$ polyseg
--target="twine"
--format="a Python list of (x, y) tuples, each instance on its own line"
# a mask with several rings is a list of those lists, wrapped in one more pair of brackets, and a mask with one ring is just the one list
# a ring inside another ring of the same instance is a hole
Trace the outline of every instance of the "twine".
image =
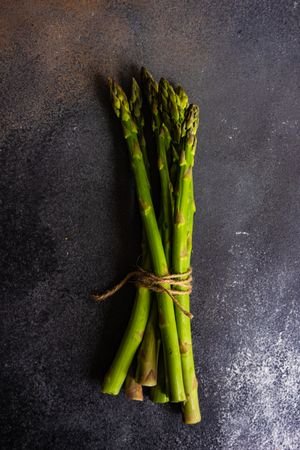
[[(127, 282), (132, 281), (137, 287), (145, 287), (154, 292), (165, 293), (169, 296), (181, 312), (191, 319), (193, 318), (193, 315), (182, 307), (180, 303), (175, 296), (182, 294), (190, 294), (192, 291), (192, 270), (191, 268), (186, 272), (179, 274), (168, 274), (164, 276), (158, 276), (139, 267), (138, 269), (129, 273), (117, 284), (111, 289), (106, 291), (102, 294), (93, 294), (92, 297), (95, 301), (104, 301), (111, 297), (124, 286)], [(165, 288), (165, 284), (173, 286), (170, 288)]]

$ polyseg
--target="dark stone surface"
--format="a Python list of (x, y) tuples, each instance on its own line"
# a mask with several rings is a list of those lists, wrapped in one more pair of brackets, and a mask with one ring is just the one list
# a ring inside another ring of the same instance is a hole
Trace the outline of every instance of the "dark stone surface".
[[(299, 188), (299, 6), (297, 0), (191, 1), (10, 1), (1, 0), (0, 33), (1, 67), (1, 270), (3, 293), (1, 297), (3, 324), (1, 376), (4, 392), (1, 448), (6, 449), (196, 449), (283, 450), (300, 448), (298, 399), (299, 367), (299, 231), (300, 227)], [(126, 152), (117, 123), (109, 109), (105, 79), (110, 74), (126, 84), (142, 63), (157, 77), (164, 76), (185, 86), (192, 101), (200, 104), (202, 117), (195, 172), (197, 211), (193, 260), (195, 276), (193, 299), (193, 331), (203, 422), (195, 427), (183, 426), (176, 406), (155, 407), (149, 400), (139, 404), (99, 394), (99, 381), (117, 347), (128, 318), (134, 290), (128, 287), (107, 304), (97, 305), (88, 299), (93, 288), (104, 289), (134, 266), (139, 250), (139, 222)]]

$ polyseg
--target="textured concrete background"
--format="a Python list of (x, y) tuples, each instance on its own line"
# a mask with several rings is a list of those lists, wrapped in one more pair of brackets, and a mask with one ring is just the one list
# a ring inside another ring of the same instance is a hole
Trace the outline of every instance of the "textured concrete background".
[[(299, 232), (300, 228), (299, 181), (300, 169), (299, 138), (299, 1), (280, 0), (120, 1), (0, 1), (1, 95), (1, 214), (2, 238), (1, 274), (4, 288), (1, 300), (4, 336), (1, 341), (4, 400), (2, 423), (2, 449), (205, 449), (272, 450), (299, 449), (299, 350)], [(140, 404), (127, 402), (122, 394), (117, 399), (99, 394), (99, 382), (117, 347), (127, 321), (134, 292), (129, 286), (107, 304), (95, 305), (88, 297), (93, 288), (105, 289), (134, 266), (139, 250), (139, 223), (127, 156), (117, 123), (108, 107), (106, 77), (111, 74), (126, 85), (141, 64), (146, 65), (156, 77), (164, 76), (185, 86), (192, 101), (200, 104), (202, 114), (199, 149), (195, 171), (197, 211), (193, 260), (195, 279), (192, 308), (195, 315), (193, 330), (203, 421), (199, 426), (183, 427), (176, 406), (156, 407), (148, 400)]]

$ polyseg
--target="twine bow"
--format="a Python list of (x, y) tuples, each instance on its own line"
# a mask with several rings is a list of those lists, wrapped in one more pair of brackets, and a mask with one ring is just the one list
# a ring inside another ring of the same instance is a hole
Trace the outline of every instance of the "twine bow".
[[(136, 286), (148, 288), (150, 290), (156, 292), (164, 293), (168, 294), (171, 299), (181, 312), (191, 319), (193, 318), (193, 315), (182, 307), (180, 303), (175, 296), (182, 294), (190, 294), (192, 291), (192, 269), (190, 268), (187, 272), (179, 274), (168, 274), (164, 276), (158, 276), (139, 267), (138, 269), (129, 273), (117, 284), (111, 289), (106, 291), (102, 294), (92, 294), (92, 298), (96, 301), (104, 301), (111, 297), (125, 285), (129, 281), (133, 282)], [(167, 288), (163, 285), (171, 285), (172, 287)]]

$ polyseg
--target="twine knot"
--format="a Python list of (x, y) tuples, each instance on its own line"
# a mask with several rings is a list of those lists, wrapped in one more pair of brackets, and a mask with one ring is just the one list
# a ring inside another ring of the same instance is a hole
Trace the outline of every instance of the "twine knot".
[[(137, 270), (130, 272), (117, 284), (111, 289), (106, 291), (102, 294), (93, 294), (92, 297), (95, 301), (104, 301), (111, 297), (125, 285), (129, 281), (133, 282), (136, 286), (148, 288), (150, 290), (155, 292), (166, 293), (172, 300), (181, 312), (191, 319), (193, 318), (193, 315), (182, 307), (179, 301), (177, 300), (176, 295), (189, 294), (192, 292), (192, 270), (191, 268), (186, 272), (178, 274), (168, 274), (164, 276), (158, 276), (139, 267), (138, 266)], [(166, 285), (172, 286), (167, 288)]]

